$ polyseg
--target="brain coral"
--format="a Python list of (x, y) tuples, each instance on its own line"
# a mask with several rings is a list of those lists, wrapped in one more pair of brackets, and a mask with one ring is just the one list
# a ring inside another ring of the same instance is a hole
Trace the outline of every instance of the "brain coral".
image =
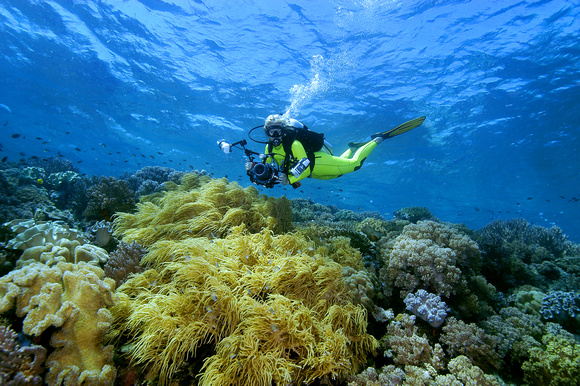
[(252, 233), (267, 227), (278, 233), (286, 231), (292, 227), (289, 201), (285, 197), (278, 199), (261, 196), (253, 186), (243, 189), (235, 182), (229, 183), (224, 179), (214, 179), (194, 189), (188, 188), (187, 175), (182, 178), (183, 183), (174, 190), (165, 192), (164, 196), (156, 200), (139, 203), (137, 214), (121, 213), (115, 219), (116, 234), (122, 234), (125, 242), (137, 241), (146, 248), (162, 238), (178, 240), (193, 236), (221, 237), (227, 233), (231, 227), (244, 223)]
[(466, 274), (478, 269), (480, 264), (480, 254), (477, 244), (467, 236), (442, 224), (431, 221), (420, 221), (416, 224), (407, 225), (400, 236), (393, 240), (383, 254), (385, 265), (381, 270), (381, 278), (386, 281), (387, 296), (394, 286), (400, 288), (402, 298), (418, 289), (426, 289), (441, 296), (448, 297), (459, 292), (468, 292), (466, 288)]
[[(324, 255), (318, 254), (305, 238), (297, 234), (274, 235), (268, 228), (252, 235), (242, 225), (231, 229), (224, 239), (197, 237), (159, 240), (150, 246), (150, 251), (142, 260), (154, 269), (133, 276), (117, 290), (120, 301), (113, 311), (115, 318), (113, 339), (129, 339), (131, 359), (138, 364), (146, 366), (149, 380), (166, 384), (177, 379), (179, 370), (198, 367), (203, 362), (200, 385), (261, 385), (311, 382), (329, 377), (343, 377), (354, 372), (365, 363), (367, 354), (374, 351), (377, 341), (366, 332), (367, 315), (364, 307), (354, 305), (343, 276), (342, 266)], [(222, 180), (206, 188), (217, 193), (219, 202), (228, 202), (228, 186)], [(238, 203), (251, 209), (250, 198), (255, 196), (234, 187)], [(198, 198), (205, 194), (194, 192)], [(207, 351), (207, 345), (216, 349)]]

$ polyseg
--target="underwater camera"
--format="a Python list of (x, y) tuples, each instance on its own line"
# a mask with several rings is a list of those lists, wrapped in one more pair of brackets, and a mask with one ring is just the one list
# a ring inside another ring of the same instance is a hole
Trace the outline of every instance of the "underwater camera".
[(250, 175), (250, 180), (254, 183), (265, 186), (266, 187), (271, 188), (278, 182), (277, 177), (277, 170), (271, 164), (265, 163), (257, 163), (249, 173)]

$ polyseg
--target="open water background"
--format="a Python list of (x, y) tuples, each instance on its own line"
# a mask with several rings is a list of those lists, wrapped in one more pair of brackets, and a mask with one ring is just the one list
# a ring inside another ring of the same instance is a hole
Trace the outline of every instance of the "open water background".
[(465, 223), (476, 230), (494, 219), (523, 218), (542, 226), (558, 225), (576, 242), (580, 241), (580, 185), (578, 148), (580, 144), (580, 23), (578, 2), (562, 0), (526, 1), (507, 0), (449, 1), (264, 0), (260, 1), (112, 0), (2, 0), (0, 7), (0, 156), (12, 160), (30, 157), (62, 156), (74, 162), (84, 173), (116, 176), (148, 166), (167, 166), (182, 170), (198, 169), (248, 185), (242, 151), (224, 155), (216, 146), (217, 139), (240, 140), (269, 114), (287, 111), (314, 130), (323, 132), (339, 154), (349, 141), (365, 140), (372, 133), (388, 129), (423, 114), (428, 117), (422, 127), (383, 143), (373, 152), (361, 170), (332, 181), (307, 180), (299, 190), (277, 187), (263, 192), (275, 196), (302, 197), (352, 210), (377, 210), (389, 218), (394, 210), (407, 206), (426, 206), (441, 220)]

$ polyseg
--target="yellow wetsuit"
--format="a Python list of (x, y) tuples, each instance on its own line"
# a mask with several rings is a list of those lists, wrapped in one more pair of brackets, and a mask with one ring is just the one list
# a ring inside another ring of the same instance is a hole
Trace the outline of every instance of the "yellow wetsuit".
[[(372, 140), (353, 151), (350, 148), (338, 157), (322, 151), (314, 152), (315, 159), (313, 171), (310, 166), (305, 169), (305, 171), (296, 178), (290, 172), (288, 175), (289, 182), (292, 184), (307, 177), (326, 180), (342, 176), (344, 174), (358, 170), (368, 156), (377, 145), (376, 141)], [(296, 162), (289, 165), (288, 170), (292, 169), (298, 161), (308, 156), (303, 146), (299, 141), (294, 141), (291, 147), (292, 155)], [(272, 149), (272, 153), (274, 153), (274, 161), (281, 167), (284, 162), (286, 153), (282, 144)], [(268, 145), (266, 145), (265, 153), (268, 153)], [(267, 158), (267, 162), (272, 162), (271, 158)]]

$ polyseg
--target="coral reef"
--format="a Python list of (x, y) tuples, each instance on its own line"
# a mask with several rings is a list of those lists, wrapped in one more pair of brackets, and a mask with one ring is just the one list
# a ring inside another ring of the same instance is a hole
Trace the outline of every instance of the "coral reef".
[(118, 180), (113, 177), (101, 177), (98, 183), (90, 187), (87, 191), (88, 202), (83, 214), (88, 220), (105, 220), (109, 221), (116, 212), (128, 212), (133, 210), (135, 206), (134, 192), (129, 188), (129, 184), (123, 180)]
[[(0, 219), (29, 218), (7, 222), (0, 230), (0, 261), (4, 277), (0, 278), (0, 325), (10, 325), (16, 332), (0, 326), (0, 383), (53, 384), (112, 384), (118, 371), (117, 384), (321, 384), (348, 385), (574, 384), (580, 375), (579, 345), (572, 334), (580, 332), (580, 246), (570, 243), (558, 228), (537, 227), (522, 220), (496, 221), (476, 232), (462, 225), (442, 223), (423, 207), (402, 208), (391, 221), (374, 212), (355, 212), (302, 199), (270, 198), (225, 179), (211, 179), (205, 172), (183, 173), (170, 168), (147, 167), (119, 179), (80, 175), (68, 160), (32, 159), (28, 161), (0, 163)], [(76, 229), (88, 229), (86, 236)]]
[(141, 273), (145, 270), (141, 264), (141, 260), (148, 251), (136, 242), (128, 243), (121, 241), (118, 245), (116, 250), (110, 253), (108, 261), (103, 268), (106, 276), (115, 280), (117, 288), (126, 281), (131, 274)]
[(5, 385), (42, 385), (43, 381), (41, 375), (43, 371), (42, 366), (46, 357), (46, 348), (36, 345), (26, 345), (22, 346), (17, 342), (18, 336), (12, 329), (5, 326), (0, 325), (0, 384)]
[(0, 313), (4, 313), (15, 308), (15, 312), (18, 317), (24, 317), (22, 328), (25, 334), (39, 336), (51, 326), (58, 327), (50, 338), (50, 345), (56, 349), (47, 358), (46, 365), (49, 369), (44, 381), (50, 384), (79, 384), (83, 382), (89, 383), (112, 384), (115, 378), (116, 370), (112, 362), (113, 346), (102, 346), (102, 338), (110, 325), (112, 318), (108, 308), (114, 305), (113, 292), (115, 283), (110, 279), (104, 277), (104, 272), (99, 268), (82, 262), (77, 264), (67, 263), (59, 263), (52, 268), (40, 263), (31, 264), (20, 269), (12, 271), (0, 279)]
[[(487, 225), (476, 233), (478, 242), (481, 248), (484, 261), (482, 272), (495, 287), (503, 291), (525, 284), (533, 285), (544, 291), (549, 290), (548, 285), (554, 281), (563, 280), (568, 280), (566, 272), (572, 265), (569, 256), (574, 250), (573, 244), (569, 242), (567, 238), (558, 227), (546, 228), (531, 224), (522, 219), (506, 220), (497, 220)], [(572, 284), (578, 285), (577, 281)]]
[(445, 302), (441, 301), (440, 296), (434, 295), (422, 289), (416, 292), (415, 294), (409, 293), (404, 300), (408, 310), (423, 320), (429, 323), (433, 327), (437, 328), (443, 324), (447, 315), (448, 308)]

